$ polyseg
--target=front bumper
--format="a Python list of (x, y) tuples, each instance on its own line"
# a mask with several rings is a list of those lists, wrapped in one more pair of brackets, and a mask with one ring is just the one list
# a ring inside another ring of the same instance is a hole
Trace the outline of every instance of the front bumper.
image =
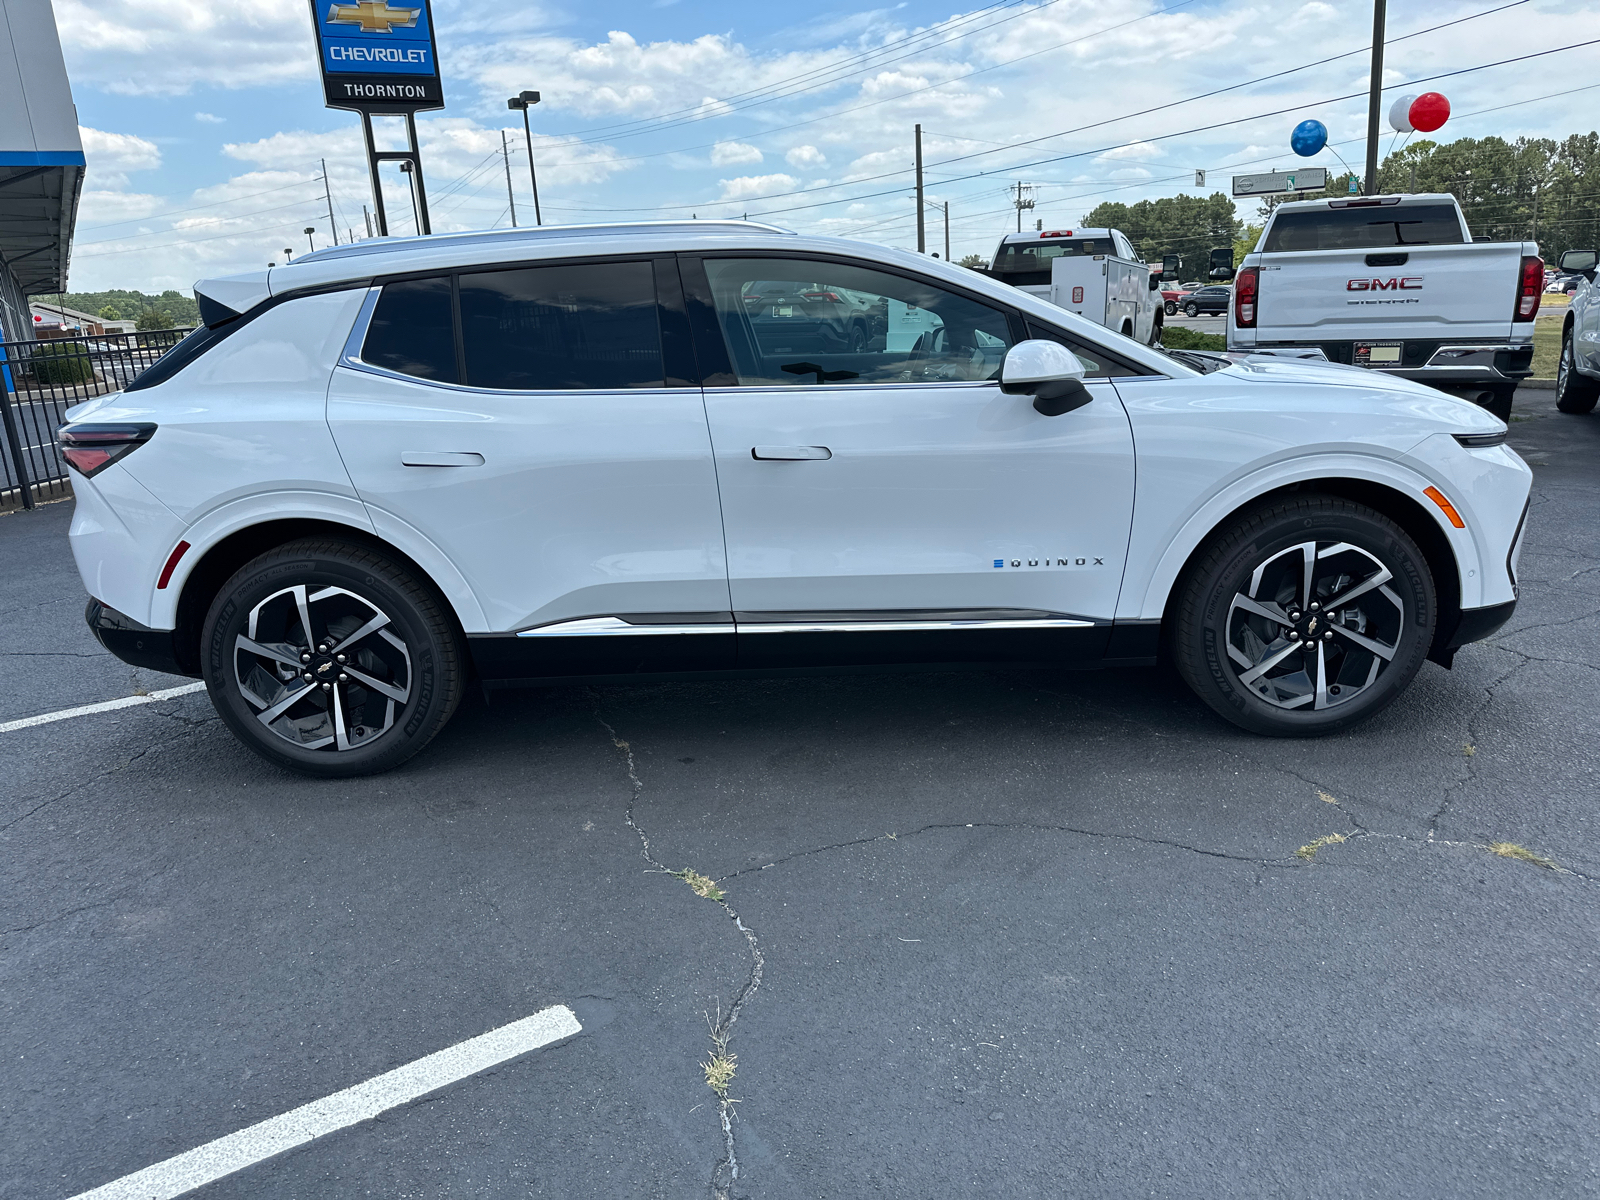
[(1499, 631), (1509, 621), (1518, 602), (1514, 599), (1503, 603), (1479, 608), (1464, 609), (1460, 613), (1454, 630), (1445, 636), (1441, 630), (1429, 655), (1429, 659), (1447, 668), (1451, 668), (1456, 651), (1466, 645), (1489, 638)]
[(96, 599), (91, 598), (86, 606), (85, 619), (97, 639), (111, 654), (130, 665), (171, 674), (199, 678), (199, 672), (181, 665), (176, 652), (174, 631), (151, 630)]

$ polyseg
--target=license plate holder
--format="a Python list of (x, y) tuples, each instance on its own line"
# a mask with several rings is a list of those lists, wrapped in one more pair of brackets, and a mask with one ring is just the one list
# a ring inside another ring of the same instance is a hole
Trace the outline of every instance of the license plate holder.
[(1356, 342), (1353, 349), (1353, 363), (1358, 366), (1370, 368), (1393, 368), (1401, 366), (1403, 342)]

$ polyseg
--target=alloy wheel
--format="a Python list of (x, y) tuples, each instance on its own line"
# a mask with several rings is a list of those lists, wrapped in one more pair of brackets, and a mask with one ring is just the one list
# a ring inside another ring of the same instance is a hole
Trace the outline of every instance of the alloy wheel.
[(345, 588), (326, 586), (314, 590), (298, 585), (271, 594), (250, 611), (246, 634), (237, 635), (233, 655), (234, 676), (241, 696), (252, 708), (258, 721), (275, 735), (303, 749), (353, 750), (369, 744), (392, 727), (412, 698), (412, 666), (409, 648), (392, 628), (389, 616), (370, 601)]
[(1373, 686), (1398, 652), (1406, 624), (1405, 604), (1388, 585), (1394, 573), (1373, 554), (1348, 542), (1304, 542), (1277, 552), (1254, 568), (1247, 591), (1234, 594), (1226, 619), (1226, 650), (1240, 684), (1263, 701), (1283, 709), (1330, 709), (1350, 702)]

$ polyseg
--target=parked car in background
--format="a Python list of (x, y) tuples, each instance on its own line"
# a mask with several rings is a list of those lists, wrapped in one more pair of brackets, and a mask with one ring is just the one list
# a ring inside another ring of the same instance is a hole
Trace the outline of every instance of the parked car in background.
[(1568, 250), (1560, 256), (1560, 266), (1573, 274), (1580, 284), (1563, 319), (1561, 349), (1557, 375), (1557, 407), (1562, 412), (1580, 414), (1591, 412), (1600, 398), (1600, 286), (1596, 282), (1600, 250)]
[(1443, 193), (1358, 197), (1283, 203), (1272, 211), (1256, 249), (1245, 257), (1235, 283), (1226, 343), (1231, 351), (1318, 345), (1331, 360), (1454, 390), (1507, 420), (1517, 382), (1532, 375), (1533, 329), (1544, 287), (1544, 266), (1535, 242), (1474, 242), (1456, 197)]
[[(1303, 737), (1343, 730), (1388, 706), (1422, 667), (1496, 631), (1510, 616), (1531, 475), (1489, 413), (1404, 380), (1288, 359), (1250, 359), (1205, 371), (1003, 283), (921, 255), (736, 221), (539, 228), (371, 240), (305, 254), (290, 265), (197, 284), (205, 324), (122, 391), (73, 407), (59, 436), (77, 494), (71, 542), (90, 600), (86, 620), (109, 652), (139, 666), (202, 678), (221, 719), (248, 747), (280, 766), (328, 778), (366, 774), (402, 763), (436, 736), (469, 688), (866, 668), (1150, 666), (1163, 654), (1219, 715), (1255, 733)], [(834, 349), (804, 312), (813, 292), (859, 295), (889, 315), (884, 343)]]
[(1206, 285), (1185, 296), (1179, 305), (1184, 314), (1191, 317), (1204, 314), (1209, 315), (1222, 314), (1227, 312), (1232, 296), (1232, 288), (1221, 285)]
[(1165, 314), (1169, 316), (1176, 314), (1183, 299), (1200, 285), (1178, 285), (1162, 289), (1162, 294)]
[(1555, 276), (1548, 281), (1544, 290), (1546, 294), (1574, 294), (1584, 282), (1583, 277), (1573, 274), (1561, 274)]

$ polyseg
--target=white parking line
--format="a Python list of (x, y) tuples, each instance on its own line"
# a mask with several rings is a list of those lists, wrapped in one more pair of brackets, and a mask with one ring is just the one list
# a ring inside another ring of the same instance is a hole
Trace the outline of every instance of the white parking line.
[(202, 681), (160, 690), (140, 696), (131, 696), (0, 723), (0, 733), (5, 733), (68, 719), (152, 703), (201, 691), (206, 686)]
[(81, 1194), (71, 1200), (169, 1200), (310, 1141), (362, 1121), (533, 1050), (581, 1032), (582, 1027), (569, 1007), (560, 1004), (375, 1077), (371, 1080), (224, 1137)]

